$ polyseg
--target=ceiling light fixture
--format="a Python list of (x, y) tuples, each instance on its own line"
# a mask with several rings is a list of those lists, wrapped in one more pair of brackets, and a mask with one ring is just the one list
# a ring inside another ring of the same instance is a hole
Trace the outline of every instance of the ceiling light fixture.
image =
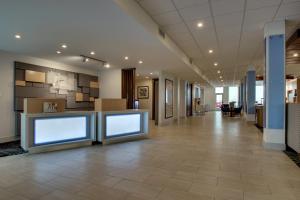
[(65, 49), (67, 48), (67, 45), (66, 44), (62, 44), (61, 47)]
[(79, 56), (83, 58), (83, 62), (88, 62), (89, 60), (99, 62), (100, 62), (104, 65), (100, 65), (103, 66), (106, 68), (110, 68), (110, 65), (107, 61), (103, 60), (88, 56), (84, 55), (81, 55)]
[(218, 66), (218, 63), (216, 62), (215, 61), (214, 66)]
[(142, 64), (144, 62), (141, 60), (140, 59), (139, 64)]
[(19, 34), (15, 34), (15, 38), (17, 39), (21, 39), (21, 35)]
[(110, 64), (109, 63), (105, 63), (104, 66), (106, 68), (110, 68)]
[(147, 76), (144, 78), (149, 79), (149, 77)]
[(197, 27), (201, 28), (202, 26), (203, 28), (203, 23), (202, 22), (198, 22), (197, 25)]
[(222, 72), (219, 70), (216, 72), (219, 74)]
[(294, 53), (293, 56), (294, 57), (298, 57), (300, 55), (298, 53)]
[(61, 51), (56, 51), (57, 54), (61, 54)]
[(211, 49), (208, 51), (211, 55), (213, 52), (213, 50)]
[(124, 59), (127, 60), (130, 58), (127, 56), (125, 56)]
[(91, 55), (95, 55), (95, 52), (93, 51), (90, 52)]
[(153, 75), (152, 71), (150, 74), (151, 75)]
[(223, 79), (220, 81), (223, 82)]
[(218, 77), (221, 79), (222, 79), (222, 76)]

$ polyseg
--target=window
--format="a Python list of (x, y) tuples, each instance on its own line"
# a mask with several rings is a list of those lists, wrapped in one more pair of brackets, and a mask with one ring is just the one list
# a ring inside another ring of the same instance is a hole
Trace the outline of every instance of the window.
[(237, 86), (231, 86), (233, 87), (229, 87), (229, 102), (236, 102), (236, 105), (238, 105), (239, 101), (239, 91)]
[(215, 89), (215, 93), (219, 94), (223, 94), (223, 87), (216, 87)]
[(260, 104), (263, 104), (264, 92), (264, 86), (262, 85), (256, 85), (256, 92), (255, 101)]

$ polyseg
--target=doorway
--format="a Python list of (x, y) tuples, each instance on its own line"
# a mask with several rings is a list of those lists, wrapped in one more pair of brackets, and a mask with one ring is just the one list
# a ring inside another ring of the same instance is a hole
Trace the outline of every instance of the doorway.
[(155, 125), (158, 125), (159, 111), (159, 79), (153, 79), (153, 91), (152, 89), (153, 93), (152, 98), (153, 98), (152, 115), (152, 119), (154, 119), (155, 123)]
[(186, 115), (187, 117), (192, 116), (193, 112), (192, 105), (192, 99), (193, 99), (192, 95), (192, 91), (193, 85), (189, 83), (187, 83), (186, 94)]
[(221, 107), (223, 100), (223, 95), (221, 94), (217, 94), (216, 97), (216, 108), (221, 108)]

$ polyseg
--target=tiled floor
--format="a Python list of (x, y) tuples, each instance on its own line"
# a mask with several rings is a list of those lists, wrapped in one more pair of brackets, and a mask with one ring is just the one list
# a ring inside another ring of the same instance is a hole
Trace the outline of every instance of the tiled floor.
[(264, 150), (261, 145), (262, 135), (256, 127), (245, 122), (238, 118), (223, 117), (217, 112), (198, 117), (193, 117), (176, 124), (158, 128), (153, 126), (151, 130), (151, 139), (107, 146), (99, 146), (35, 155), (23, 155), (0, 158), (0, 199), (25, 200), (29, 199), (56, 200), (64, 199), (71, 200), (136, 200), (140, 199), (181, 200), (223, 199), (232, 200), (300, 200), (300, 169), (282, 152)]

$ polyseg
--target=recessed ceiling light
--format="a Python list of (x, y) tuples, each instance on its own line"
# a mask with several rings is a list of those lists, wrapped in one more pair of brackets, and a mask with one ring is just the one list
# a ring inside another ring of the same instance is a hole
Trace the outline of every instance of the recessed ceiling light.
[(95, 55), (95, 52), (93, 51), (90, 52), (91, 55)]
[(197, 27), (201, 28), (202, 26), (203, 28), (203, 23), (202, 22), (198, 22), (197, 25)]
[(220, 81), (223, 82), (223, 79)]
[(56, 51), (57, 54), (61, 54), (61, 51)]
[(15, 34), (15, 38), (17, 39), (21, 39), (21, 35), (19, 34)]
[(153, 75), (152, 71), (150, 74), (151, 75)]
[(125, 56), (124, 59), (127, 60), (130, 58), (127, 56)]
[(83, 62), (88, 62), (89, 60), (89, 58), (83, 58)]
[(149, 77), (147, 76), (144, 78), (149, 79)]
[(67, 45), (66, 44), (62, 44), (61, 47), (65, 49), (67, 48)]
[(139, 64), (142, 64), (144, 62), (141, 60), (140, 59)]
[(210, 50), (208, 51), (210, 54), (214, 52), (213, 51), (212, 49), (208, 49)]
[(218, 63), (216, 62), (215, 61), (214, 66), (218, 66)]
[(294, 57), (298, 57), (300, 55), (298, 53), (294, 53), (293, 56)]
[(109, 63), (105, 63), (104, 66), (106, 68), (110, 68), (110, 64)]
[(219, 70), (216, 72), (219, 74), (222, 72)]
[(137, 76), (140, 76), (138, 73)]
[(220, 76), (220, 79), (222, 79), (222, 76)]

